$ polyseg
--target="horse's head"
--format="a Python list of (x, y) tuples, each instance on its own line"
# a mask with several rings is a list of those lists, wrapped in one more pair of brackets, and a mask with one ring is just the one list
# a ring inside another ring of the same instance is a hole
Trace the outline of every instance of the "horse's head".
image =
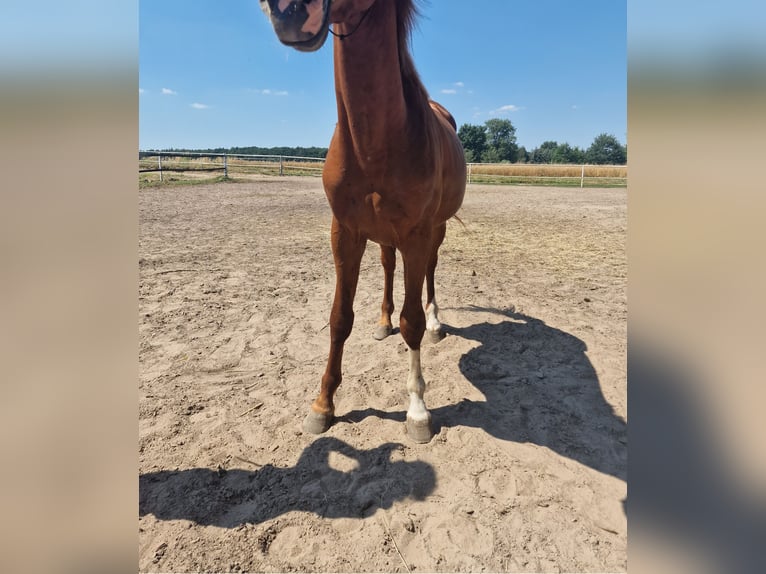
[(277, 36), (282, 43), (301, 51), (314, 51), (319, 49), (325, 42), (331, 23), (352, 23), (359, 19), (372, 5), (376, 0), (260, 0), (261, 6), (269, 18)]

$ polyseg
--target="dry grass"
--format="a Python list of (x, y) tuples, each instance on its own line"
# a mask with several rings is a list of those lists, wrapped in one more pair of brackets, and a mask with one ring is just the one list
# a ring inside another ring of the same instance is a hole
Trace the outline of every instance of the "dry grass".
[(586, 165), (583, 172), (583, 165), (553, 164), (469, 164), (469, 183), (542, 185), (572, 187), (625, 187), (627, 183), (627, 166)]
[[(161, 166), (162, 170), (162, 179), (159, 170), (160, 163), (156, 155), (139, 159), (139, 187), (158, 185), (162, 183), (179, 184), (188, 183), (211, 183), (223, 178), (224, 172), (224, 157), (217, 155), (204, 155), (193, 157), (169, 154), (162, 154)], [(251, 175), (289, 175), (320, 176), (324, 165), (324, 159), (283, 159), (280, 166), (279, 156), (269, 157), (248, 157), (226, 156), (226, 167), (229, 178), (244, 177)]]
[[(469, 181), (473, 183), (550, 185), (565, 186), (580, 186), (584, 166), (560, 164), (469, 164)], [(323, 159), (283, 159), (280, 166), (280, 157), (246, 157), (228, 156), (226, 162), (229, 177), (234, 177), (258, 174), (273, 175), (295, 175), (320, 176), (324, 165)], [(212, 178), (222, 176), (224, 169), (224, 157), (215, 155), (191, 157), (180, 155), (162, 154), (163, 181), (177, 181), (188, 180), (197, 181), (201, 178)], [(585, 165), (583, 184), (589, 187), (624, 187), (627, 183), (627, 166)], [(139, 160), (140, 185), (159, 184), (158, 159), (156, 155)]]
[[(583, 165), (555, 164), (470, 164), (471, 175), (492, 175), (538, 177), (581, 177)], [(627, 178), (627, 166), (585, 165), (585, 177), (623, 178)]]

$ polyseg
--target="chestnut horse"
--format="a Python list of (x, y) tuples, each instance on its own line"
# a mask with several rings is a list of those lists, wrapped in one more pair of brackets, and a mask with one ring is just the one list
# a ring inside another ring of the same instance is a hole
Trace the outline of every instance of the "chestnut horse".
[[(328, 152), (323, 173), (323, 186), (332, 211), (331, 241), (336, 273), (336, 288), (330, 319), (331, 344), (327, 366), (321, 381), (321, 389), (305, 421), (304, 430), (317, 434), (326, 431), (334, 419), (333, 395), (342, 381), (341, 366), (344, 344), (351, 331), (354, 317), (353, 306), (361, 260), (368, 239), (380, 245), (385, 283), (381, 320), (374, 336), (380, 340), (392, 332), (394, 251), (399, 250), (403, 259), (405, 295), (400, 317), (400, 331), (409, 349), (407, 433), (415, 442), (427, 442), (432, 438), (431, 419), (423, 398), (425, 385), (421, 370), (420, 347), (425, 332), (438, 341), (441, 327), (434, 292), (434, 275), (439, 248), (445, 236), (446, 222), (459, 210), (465, 193), (466, 166), (454, 119), (440, 104), (430, 101), (409, 54), (409, 38), (416, 12), (414, 0), (260, 0), (280, 41), (303, 52), (319, 49), (326, 39), (330, 24), (334, 24), (334, 66), (338, 121)], [(427, 305), (424, 313), (422, 298), (424, 280), (427, 284)]]

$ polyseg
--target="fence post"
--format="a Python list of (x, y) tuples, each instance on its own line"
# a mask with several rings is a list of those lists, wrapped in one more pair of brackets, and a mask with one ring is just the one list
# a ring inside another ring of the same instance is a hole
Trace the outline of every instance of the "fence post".
[(224, 177), (225, 179), (228, 178), (228, 169), (227, 156), (225, 153), (223, 157), (224, 169)]
[(581, 190), (583, 187), (584, 181), (585, 165), (582, 165), (581, 178)]
[(162, 165), (161, 159), (161, 155), (158, 155), (158, 164), (160, 181), (161, 183), (163, 182)]
[(469, 185), (471, 183), (472, 165), (470, 162), (468, 165), (468, 181)]
[(279, 175), (282, 176), (283, 176), (283, 157), (281, 154), (279, 157), (280, 162), (279, 169)]

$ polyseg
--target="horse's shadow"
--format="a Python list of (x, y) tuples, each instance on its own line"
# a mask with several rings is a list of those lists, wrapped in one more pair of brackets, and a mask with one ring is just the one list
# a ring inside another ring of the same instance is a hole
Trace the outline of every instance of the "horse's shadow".
[[(463, 400), (431, 410), (435, 431), (462, 426), (481, 428), (491, 435), (505, 441), (528, 442), (543, 446), (601, 472), (627, 480), (627, 425), (621, 417), (617, 416), (602, 394), (597, 374), (586, 354), (587, 347), (583, 341), (540, 320), (514, 311), (472, 307), (467, 310), (500, 314), (508, 319), (499, 323), (484, 322), (465, 327), (442, 326), (446, 334), (476, 341), (481, 344), (462, 356), (459, 363), (460, 370), (469, 382), (486, 397), (486, 401)], [(370, 416), (404, 421), (404, 412), (387, 413), (374, 408), (348, 412), (341, 420), (354, 422)]]
[[(293, 510), (309, 511), (328, 518), (365, 516), (379, 508), (390, 508), (395, 501), (410, 497), (421, 501), (435, 489), (436, 481), (433, 466), (421, 461), (391, 461), (390, 454), (403, 446), (396, 443), (387, 443), (371, 450), (359, 450), (334, 437), (321, 437), (306, 447), (294, 467), (283, 468), (266, 465), (254, 471), (240, 469), (214, 470), (204, 468), (146, 473), (139, 476), (139, 516), (152, 514), (159, 519), (186, 519), (201, 524), (232, 528), (246, 523), (257, 524)], [(347, 465), (356, 462), (356, 467), (346, 471), (337, 470), (329, 464), (332, 451), (348, 457)]]

